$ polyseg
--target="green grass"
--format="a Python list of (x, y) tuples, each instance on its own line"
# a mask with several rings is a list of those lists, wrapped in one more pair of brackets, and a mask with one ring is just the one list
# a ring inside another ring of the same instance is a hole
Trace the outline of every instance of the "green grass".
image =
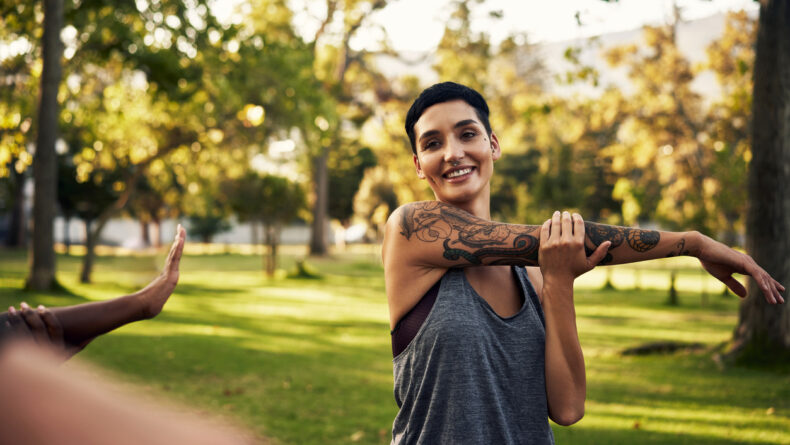
[[(96, 340), (79, 357), (111, 370), (139, 386), (141, 392), (164, 394), (205, 411), (235, 418), (249, 429), (282, 444), (387, 443), (396, 408), (392, 394), (391, 358), (382, 271), (375, 248), (308, 261), (323, 277), (317, 279), (263, 278), (260, 256), (235, 254), (186, 254), (182, 262), (182, 279), (172, 299), (158, 318), (128, 326)], [(641, 290), (596, 290), (607, 274), (598, 270), (580, 280), (577, 292), (578, 325), (587, 363), (588, 397), (586, 417), (571, 428), (555, 427), (557, 443), (588, 444), (790, 444), (790, 369), (720, 368), (712, 358), (715, 347), (729, 338), (737, 319), (737, 298), (722, 298), (718, 284), (704, 280), (692, 262), (655, 263), (639, 270)], [(0, 304), (9, 305), (24, 300), (31, 304), (60, 305), (109, 298), (136, 290), (155, 276), (164, 256), (100, 256), (91, 286), (77, 283), (79, 258), (58, 256), (59, 279), (72, 294), (54, 295), (19, 291), (27, 270), (24, 252), (0, 250)], [(702, 352), (647, 356), (621, 356), (622, 349), (658, 340), (701, 342), (710, 347)], [(666, 307), (667, 266), (680, 270), (681, 307)], [(633, 271), (615, 268), (611, 278), (617, 288), (634, 286)], [(281, 266), (288, 270), (303, 250), (286, 249)], [(704, 308), (699, 291), (708, 293)]]

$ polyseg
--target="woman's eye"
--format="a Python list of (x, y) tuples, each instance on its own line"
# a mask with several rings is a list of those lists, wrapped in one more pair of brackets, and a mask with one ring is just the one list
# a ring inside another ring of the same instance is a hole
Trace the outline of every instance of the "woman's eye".
[(471, 131), (467, 131), (462, 134), (462, 137), (466, 139), (470, 139), (476, 136), (478, 134), (475, 132)]
[(424, 150), (428, 150), (434, 148), (435, 148), (439, 145), (438, 141), (428, 141), (423, 147)]

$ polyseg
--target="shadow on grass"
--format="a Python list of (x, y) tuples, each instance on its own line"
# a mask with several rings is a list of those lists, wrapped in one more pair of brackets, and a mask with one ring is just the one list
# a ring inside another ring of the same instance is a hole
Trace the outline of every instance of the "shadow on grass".
[(84, 296), (76, 293), (67, 287), (61, 286), (58, 289), (45, 291), (38, 291), (22, 288), (16, 288), (0, 286), (0, 308), (6, 308), (11, 305), (18, 306), (20, 302), (24, 301), (31, 305), (43, 304), (47, 306), (61, 306), (78, 304), (90, 301)]
[(553, 426), (556, 443), (561, 444), (576, 444), (580, 443), (602, 445), (630, 445), (634, 444), (645, 445), (664, 445), (668, 444), (677, 445), (740, 445), (747, 443), (754, 445), (776, 445), (773, 441), (756, 440), (752, 439), (747, 442), (735, 438), (731, 439), (708, 435), (680, 433), (668, 433), (644, 429), (638, 422), (633, 422), (631, 426), (620, 429), (588, 428), (582, 426), (567, 428)]
[[(134, 380), (145, 383), (156, 392), (173, 393), (180, 399), (208, 410), (238, 417), (258, 434), (272, 435), (284, 443), (316, 444), (347, 443), (352, 435), (366, 437), (359, 443), (388, 443), (390, 426), (395, 413), (395, 403), (384, 404), (381, 400), (392, 400), (391, 370), (385, 354), (372, 347), (344, 347), (314, 336), (310, 341), (318, 347), (275, 351), (267, 350), (265, 341), (288, 342), (290, 337), (302, 337), (292, 333), (273, 332), (257, 325), (246, 327), (259, 335), (254, 338), (234, 336), (186, 335), (149, 336), (124, 334), (107, 336), (96, 341), (85, 353), (91, 360), (121, 373), (135, 375)], [(238, 328), (244, 329), (249, 321), (236, 320)]]

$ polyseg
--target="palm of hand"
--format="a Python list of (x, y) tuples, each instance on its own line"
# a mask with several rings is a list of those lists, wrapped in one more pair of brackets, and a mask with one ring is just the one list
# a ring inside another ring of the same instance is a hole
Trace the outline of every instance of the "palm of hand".
[(185, 240), (185, 232), (179, 224), (177, 232), (176, 239), (168, 255), (163, 272), (145, 288), (140, 291), (141, 300), (143, 301), (144, 315), (147, 319), (158, 315), (174, 290), (178, 282), (179, 276), (179, 266)]
[(740, 269), (728, 264), (715, 262), (715, 261), (699, 259), (704, 269), (714, 277), (722, 282), (740, 297), (746, 297), (746, 290), (743, 285), (732, 276), (733, 273), (742, 273)]

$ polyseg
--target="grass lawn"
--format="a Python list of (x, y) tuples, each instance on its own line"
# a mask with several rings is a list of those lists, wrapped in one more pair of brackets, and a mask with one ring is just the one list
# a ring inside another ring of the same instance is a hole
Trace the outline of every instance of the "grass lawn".
[[(388, 443), (396, 408), (392, 393), (391, 357), (382, 271), (375, 248), (309, 261), (323, 275), (320, 279), (263, 278), (259, 255), (201, 253), (190, 244), (182, 262), (182, 278), (173, 298), (156, 319), (128, 326), (96, 340), (79, 357), (111, 370), (137, 386), (141, 392), (163, 394), (205, 411), (232, 417), (254, 432), (283, 444)], [(691, 262), (655, 262), (637, 272), (614, 268), (610, 279), (617, 286), (631, 287), (636, 283), (651, 290), (597, 290), (607, 273), (597, 270), (579, 280), (576, 296), (580, 335), (587, 363), (588, 397), (586, 417), (572, 428), (554, 427), (557, 444), (790, 444), (790, 368), (768, 370), (736, 367), (720, 368), (712, 358), (714, 347), (729, 338), (737, 318), (737, 298), (724, 299), (716, 282), (704, 280)], [(24, 252), (0, 250), (0, 304), (7, 306), (25, 300), (30, 304), (63, 305), (108, 298), (135, 291), (155, 276), (165, 253), (153, 256), (103, 256), (98, 259), (92, 285), (78, 284), (79, 257), (58, 256), (59, 279), (73, 295), (21, 293), (27, 265)], [(704, 343), (708, 348), (702, 351), (648, 356), (623, 356), (621, 350), (661, 339)], [(680, 307), (665, 306), (668, 265), (679, 269)], [(289, 270), (301, 251), (285, 249), (281, 267)], [(706, 291), (707, 303), (702, 307), (701, 289)]]

